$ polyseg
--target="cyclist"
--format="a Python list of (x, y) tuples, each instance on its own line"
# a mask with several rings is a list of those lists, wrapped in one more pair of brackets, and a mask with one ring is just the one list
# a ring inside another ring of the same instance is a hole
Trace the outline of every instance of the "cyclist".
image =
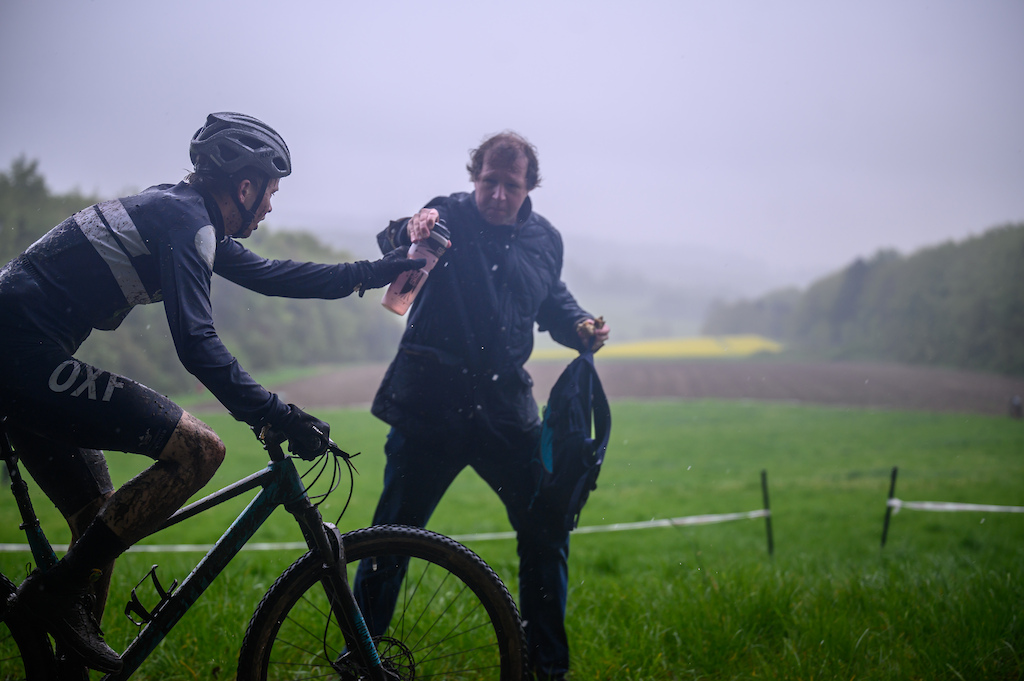
[[(261, 294), (299, 298), (339, 298), (388, 284), (399, 272), (423, 266), (424, 261), (388, 256), (374, 262), (321, 264), (263, 259), (240, 244), (269, 212), (281, 178), (291, 174), (291, 155), (280, 134), (251, 116), (228, 112), (210, 114), (190, 142), (193, 170), (182, 183), (154, 186), (139, 194), (90, 206), (60, 224), (0, 270), (0, 409), (7, 418), (10, 438), (29, 473), (68, 520), (74, 544), (52, 570), (29, 574), (10, 606), (50, 631), (67, 657), (106, 673), (120, 670), (120, 658), (105, 642), (98, 624), (114, 559), (137, 541), (159, 528), (166, 518), (209, 481), (225, 456), (224, 444), (209, 427), (160, 394), (128, 378), (91, 366), (73, 355), (93, 329), (115, 329), (135, 305), (162, 301), (179, 360), (238, 418), (258, 430), (268, 425), (286, 435), (295, 454), (310, 459), (326, 450), (329, 424), (279, 399), (246, 373), (219, 338), (212, 320), (210, 285), (213, 272)], [(102, 450), (115, 450), (150, 456), (155, 463), (114, 492)]]

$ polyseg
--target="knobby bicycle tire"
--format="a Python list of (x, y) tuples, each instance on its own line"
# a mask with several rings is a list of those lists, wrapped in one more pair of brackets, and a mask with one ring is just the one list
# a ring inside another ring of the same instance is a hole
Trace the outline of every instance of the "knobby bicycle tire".
[[(521, 681), (525, 668), (525, 647), (519, 613), (505, 585), (487, 564), (472, 551), (447, 537), (422, 529), (397, 526), (377, 526), (351, 532), (342, 536), (351, 584), (359, 560), (384, 561), (388, 555), (410, 558), (392, 621), (382, 636), (375, 636), (378, 650), (388, 669), (402, 679), (428, 679), (469, 678)], [(271, 586), (251, 620), (240, 650), (238, 681), (270, 681), (313, 678), (359, 679), (359, 670), (346, 660), (344, 639), (329, 606), (326, 592), (320, 581), (326, 572), (321, 560), (308, 553), (288, 568)]]
[(16, 586), (5, 576), (0, 574), (0, 609), (4, 610), (0, 624), (0, 681), (52, 681), (56, 676), (56, 665), (50, 641), (44, 631), (20, 621), (14, 614), (6, 612), (6, 606), (11, 595), (15, 594)]

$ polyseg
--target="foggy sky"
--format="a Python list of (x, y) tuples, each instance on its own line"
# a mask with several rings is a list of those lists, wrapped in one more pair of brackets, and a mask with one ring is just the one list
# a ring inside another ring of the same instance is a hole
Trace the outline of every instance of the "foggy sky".
[(1019, 0), (802, 2), (582, 2), (266, 2), (224, 3), (182, 0), (171, 3), (43, 0), (0, 4), (0, 167), (22, 154), (38, 161), (52, 191), (81, 190), (111, 197), (182, 178), (190, 168), (187, 142), (211, 110), (237, 110), (260, 117), (281, 132), (292, 150), (295, 173), (282, 182), (268, 225), (311, 228), (326, 239), (343, 238), (373, 252), (373, 235), (391, 218), (409, 214), (433, 196), (471, 188), (465, 170), (467, 152), (489, 133), (515, 128), (539, 147), (543, 185), (532, 193), (535, 207), (562, 231), (570, 258), (574, 243), (596, 238), (665, 252), (727, 254), (772, 268), (783, 278), (824, 272), (887, 247), (905, 252), (1024, 219), (1024, 3)]

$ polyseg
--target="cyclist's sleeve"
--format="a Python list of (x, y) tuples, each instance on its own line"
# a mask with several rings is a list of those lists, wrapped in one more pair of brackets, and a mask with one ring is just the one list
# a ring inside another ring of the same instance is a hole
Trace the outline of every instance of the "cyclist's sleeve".
[(273, 422), (287, 412), (288, 407), (251, 377), (222, 343), (213, 324), (210, 285), (215, 255), (216, 241), (213, 226), (207, 226), (196, 232), (184, 229), (172, 230), (160, 245), (159, 259), (164, 305), (171, 335), (179, 358), (185, 368), (206, 386), (234, 417), (251, 425)]
[(359, 284), (355, 268), (350, 264), (324, 264), (286, 260), (268, 260), (245, 248), (235, 240), (230, 238), (218, 243), (214, 271), (232, 282), (263, 295), (296, 298), (336, 299), (350, 295)]

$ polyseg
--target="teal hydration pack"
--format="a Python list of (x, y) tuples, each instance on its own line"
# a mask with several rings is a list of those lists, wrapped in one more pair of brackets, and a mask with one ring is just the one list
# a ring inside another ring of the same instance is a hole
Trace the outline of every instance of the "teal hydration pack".
[(565, 519), (566, 530), (573, 530), (578, 524), (580, 513), (591, 491), (596, 488), (596, 481), (605, 456), (611, 429), (611, 412), (594, 364), (594, 354), (587, 350), (569, 364), (554, 384), (547, 404), (544, 408), (540, 445), (533, 462), (536, 491), (531, 505)]

